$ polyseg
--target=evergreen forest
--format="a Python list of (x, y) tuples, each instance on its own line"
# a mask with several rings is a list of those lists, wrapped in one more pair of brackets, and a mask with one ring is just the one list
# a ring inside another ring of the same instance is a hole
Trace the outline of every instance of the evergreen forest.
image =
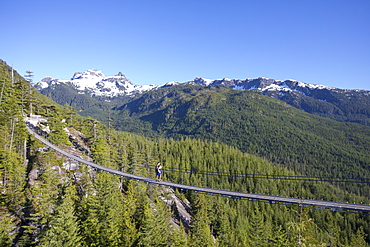
[[(263, 174), (289, 176), (312, 176), (350, 178), (369, 178), (369, 127), (356, 124), (340, 123), (303, 113), (275, 99), (251, 92), (234, 92), (222, 87), (212, 90), (203, 90), (189, 86), (172, 93), (183, 99), (184, 105), (174, 101), (166, 91), (159, 91), (126, 104), (110, 117), (122, 121), (137, 131), (120, 130), (109, 121), (105, 122), (78, 115), (76, 110), (68, 105), (60, 106), (33, 88), (30, 77), (26, 80), (4, 62), (0, 60), (0, 177), (0, 246), (369, 246), (370, 215), (284, 205), (216, 196), (172, 189), (129, 179), (94, 169), (65, 158), (47, 147), (28, 133), (24, 118), (31, 115), (39, 115), (48, 120), (38, 126), (47, 139), (70, 153), (104, 166), (150, 178), (155, 178), (154, 166), (160, 161), (164, 166), (164, 180), (178, 183), (252, 193), (366, 204), (370, 203), (369, 184), (322, 181), (290, 180), (246, 177), (242, 174)], [(129, 109), (146, 106), (149, 114), (135, 115)], [(231, 100), (241, 107), (239, 111), (228, 108)], [(232, 131), (239, 131), (236, 124), (246, 131), (231, 136)], [(156, 115), (157, 122), (148, 122), (150, 114)], [(156, 93), (161, 100), (149, 105)], [(249, 104), (248, 119), (242, 112)], [(220, 118), (231, 111), (234, 117)], [(177, 202), (184, 207), (186, 212), (181, 211)], [(183, 94), (184, 89), (192, 94)], [(307, 128), (315, 129), (308, 133)]]

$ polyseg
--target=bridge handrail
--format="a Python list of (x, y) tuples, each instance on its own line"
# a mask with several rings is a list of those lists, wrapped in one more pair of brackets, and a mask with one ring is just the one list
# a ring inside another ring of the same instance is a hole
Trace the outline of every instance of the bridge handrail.
[(100, 170), (106, 171), (117, 175), (141, 181), (177, 188), (181, 190), (191, 190), (197, 192), (215, 195), (227, 196), (233, 198), (249, 200), (268, 201), (272, 203), (289, 204), (294, 204), (307, 207), (315, 207), (328, 208), (333, 210), (338, 209), (343, 211), (347, 210), (352, 211), (359, 211), (365, 213), (370, 213), (370, 205), (362, 204), (354, 204), (328, 201), (304, 199), (285, 197), (239, 192), (217, 189), (187, 185), (169, 182), (161, 181), (124, 172), (103, 166), (102, 166), (69, 153), (49, 142), (38, 134), (27, 125), (27, 128), (30, 134), (49, 147), (63, 155), (68, 157), (78, 162), (82, 163)]

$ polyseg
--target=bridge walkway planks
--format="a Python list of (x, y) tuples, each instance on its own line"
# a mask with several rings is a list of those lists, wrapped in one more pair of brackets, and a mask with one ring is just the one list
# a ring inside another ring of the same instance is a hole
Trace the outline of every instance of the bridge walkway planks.
[(155, 184), (177, 188), (181, 190), (190, 190), (201, 193), (205, 193), (213, 195), (228, 196), (226, 197), (250, 200), (255, 200), (281, 204), (300, 205), (306, 207), (318, 207), (322, 209), (327, 209), (345, 211), (356, 211), (364, 213), (370, 213), (370, 205), (362, 204), (354, 204), (337, 202), (318, 200), (302, 199), (267, 195), (255, 194), (231, 191), (201, 187), (194, 186), (156, 180), (149, 178), (127, 173), (103, 166), (97, 164), (83, 159), (67, 152), (61, 149), (43, 138), (33, 130), (27, 126), (28, 131), (40, 141), (49, 147), (62, 154), (78, 162), (82, 163), (100, 170), (106, 171), (120, 176)]

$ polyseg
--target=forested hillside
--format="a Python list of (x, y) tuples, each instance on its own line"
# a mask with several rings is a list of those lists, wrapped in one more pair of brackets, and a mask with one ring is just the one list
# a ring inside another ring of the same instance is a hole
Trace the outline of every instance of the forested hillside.
[(274, 98), (279, 99), (299, 109), (309, 113), (329, 118), (337, 121), (358, 123), (369, 126), (370, 124), (370, 91), (366, 90), (351, 90), (347, 89), (331, 88), (321, 85), (309, 84), (294, 80), (287, 80), (281, 81), (262, 77), (243, 80), (235, 79), (230, 79), (206, 80), (202, 78), (195, 78), (192, 82), (201, 85), (224, 85), (230, 88), (241, 90), (252, 90)]
[(42, 93), (55, 101), (62, 105), (66, 105), (67, 104), (73, 107), (80, 115), (93, 117), (93, 118), (102, 120), (102, 122), (106, 122), (109, 117), (109, 110), (115, 106), (128, 102), (132, 98), (129, 96), (124, 96), (111, 98), (101, 97), (91, 97), (90, 95), (78, 93), (78, 91), (72, 87), (66, 84), (60, 83), (47, 88), (41, 90)]
[(370, 92), (363, 90), (325, 89), (327, 90), (314, 90), (308, 95), (293, 91), (283, 93), (276, 91), (268, 91), (263, 94), (279, 99), (297, 108), (312, 114), (329, 118), (337, 121), (358, 123), (363, 125), (370, 126)]
[[(264, 174), (301, 175), (277, 163), (273, 163), (225, 144), (193, 138), (197, 136), (188, 134), (192, 138), (180, 137), (179, 133), (173, 132), (175, 139), (161, 138), (150, 140), (146, 137), (126, 132), (117, 131), (91, 118), (82, 118), (69, 106), (61, 107), (34, 91), (26, 81), (15, 72), (12, 81), (12, 70), (4, 63), (0, 61), (0, 82), (2, 87), (0, 101), (0, 149), (1, 200), (0, 209), (0, 246), (298, 246), (368, 246), (370, 225), (369, 215), (304, 208), (235, 199), (178, 191), (172, 192), (166, 188), (126, 179), (80, 165), (58, 155), (27, 133), (23, 117), (30, 114), (32, 104), (33, 113), (41, 115), (48, 121), (41, 126), (46, 137), (60, 147), (101, 165), (144, 176), (154, 177), (154, 165), (158, 162), (163, 163), (165, 168), (164, 180), (188, 184), (256, 193), (370, 204), (369, 198), (340, 189), (338, 184), (321, 182), (270, 180), (232, 176), (208, 176), (199, 171), (210, 171), (225, 174)], [(209, 100), (197, 99), (194, 95), (181, 95), (200, 102), (192, 104), (189, 100), (188, 107), (199, 107), (196, 112), (207, 112), (205, 106), (228, 100), (222, 93), (215, 98), (207, 96), (207, 91), (201, 93)], [(183, 201), (192, 217), (190, 224), (182, 221), (179, 211), (170, 201), (174, 194)], [(258, 108), (255, 115), (271, 115), (265, 108)], [(155, 114), (176, 120), (165, 110)], [(282, 103), (281, 107), (291, 115), (298, 114)], [(195, 114), (194, 120), (200, 130), (202, 120)], [(170, 98), (163, 98), (162, 106), (171, 105)], [(244, 96), (260, 100), (261, 95), (252, 94)], [(163, 134), (167, 129), (157, 124), (157, 129)], [(187, 108), (181, 107), (179, 113), (186, 113)], [(197, 128), (189, 127), (188, 132), (192, 133)], [(193, 171), (180, 173), (174, 169)], [(223, 127), (228, 128), (229, 123), (225, 122)], [(213, 134), (221, 130), (215, 128)]]
[[(255, 92), (247, 91), (236, 91), (223, 86), (214, 86), (206, 87), (190, 85), (180, 85), (146, 93), (119, 108), (119, 116), (112, 115), (114, 119), (113, 123), (117, 129), (154, 136), (160, 136), (176, 138), (183, 136), (220, 142), (233, 146), (244, 152), (257, 155), (309, 176), (316, 176), (352, 178), (370, 178), (369, 168), (370, 160), (370, 127), (351, 123), (342, 123), (303, 112), (283, 102)], [(346, 185), (345, 188), (361, 195), (370, 196), (369, 186)]]
[[(259, 92), (270, 97), (281, 100), (296, 108), (315, 115), (321, 116), (341, 122), (345, 122), (358, 123), (363, 125), (370, 126), (370, 91), (366, 90), (352, 90), (335, 88), (331, 88), (321, 85), (309, 84), (293, 80), (277, 81), (269, 78), (259, 77), (260, 78), (243, 80), (235, 79), (227, 79), (209, 80), (201, 78), (196, 78), (192, 81), (183, 84), (188, 84), (206, 86), (215, 85), (223, 85), (231, 89)], [(78, 77), (68, 81), (60, 80), (49, 77), (48, 76), (34, 86), (43, 94), (47, 95), (61, 105), (69, 104), (79, 111), (81, 115), (99, 117), (105, 116), (105, 111), (110, 108), (131, 100), (132, 96), (137, 96), (148, 90), (155, 90), (181, 84), (176, 82), (172, 82), (161, 86), (156, 86), (152, 85), (144, 86), (133, 85), (126, 77), (121, 78), (111, 77), (102, 79), (103, 73), (95, 70), (89, 70), (82, 73), (76, 73)], [(85, 76), (91, 84), (88, 88), (77, 86), (85, 82), (78, 81), (81, 75)], [(119, 95), (113, 96), (112, 91), (120, 91)], [(109, 85), (108, 81), (115, 81), (114, 85)]]
[[(138, 95), (134, 98), (127, 97), (115, 98), (110, 101), (106, 101), (75, 92), (70, 92), (71, 88), (64, 84), (57, 84), (45, 89), (42, 93), (47, 93), (57, 101), (75, 105), (80, 114), (90, 116), (118, 129), (152, 137), (169, 137), (178, 139), (182, 136), (211, 140), (224, 143), (238, 148), (242, 151), (260, 156), (281, 164), (289, 168), (309, 176), (317, 176), (351, 178), (363, 178), (370, 177), (369, 171), (370, 157), (370, 128), (358, 124), (339, 122), (327, 119), (330, 117), (342, 121), (348, 121), (334, 116), (351, 116), (351, 121), (355, 121), (357, 114), (367, 114), (367, 100), (365, 93), (353, 93), (353, 97), (349, 97), (350, 91), (336, 90), (327, 91), (327, 96), (331, 103), (322, 101), (294, 92), (276, 95), (268, 91), (270, 98), (255, 91), (243, 91), (233, 90), (226, 86), (219, 85), (206, 87), (188, 84), (167, 87)], [(370, 196), (369, 186), (345, 185), (344, 188), (360, 195)], [(295, 107), (328, 117), (324, 118), (297, 110)], [(312, 91), (316, 98), (324, 97), (325, 90), (320, 92)], [(271, 97), (286, 97), (283, 99), (295, 108), (278, 100), (271, 99)]]

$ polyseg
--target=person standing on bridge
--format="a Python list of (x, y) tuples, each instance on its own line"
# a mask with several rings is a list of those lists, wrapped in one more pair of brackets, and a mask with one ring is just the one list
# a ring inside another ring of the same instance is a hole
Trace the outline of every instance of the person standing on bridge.
[(161, 181), (162, 177), (163, 169), (163, 165), (162, 167), (161, 163), (158, 162), (157, 166), (156, 164), (156, 171), (157, 181)]

